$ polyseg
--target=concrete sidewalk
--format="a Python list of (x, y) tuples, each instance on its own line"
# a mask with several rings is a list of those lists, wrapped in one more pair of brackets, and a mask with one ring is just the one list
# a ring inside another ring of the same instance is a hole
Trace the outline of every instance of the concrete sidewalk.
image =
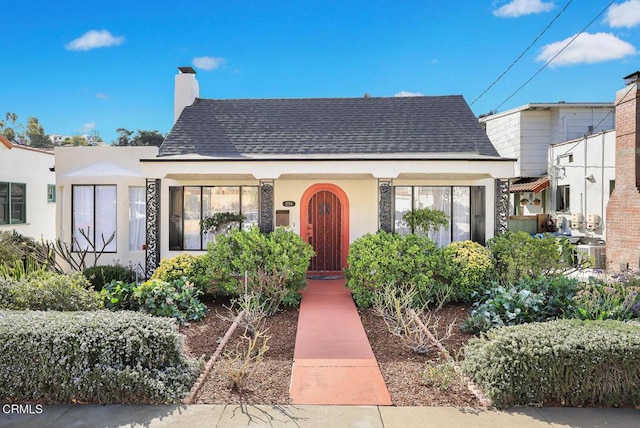
[(44, 405), (40, 414), (9, 414), (4, 411), (11, 410), (0, 404), (0, 427), (38, 428), (43, 427), (105, 427), (187, 427), (191, 428), (206, 427), (234, 428), (239, 427), (282, 427), (305, 428), (348, 427), (373, 428), (477, 427), (482, 428), (511, 427), (526, 428), (541, 427), (636, 428), (640, 426), (640, 410), (626, 409), (535, 408), (521, 407), (500, 411), (475, 408), (360, 406), (332, 406), (290, 405), (284, 406), (192, 405), (156, 406), (112, 405), (106, 406), (84, 405)]

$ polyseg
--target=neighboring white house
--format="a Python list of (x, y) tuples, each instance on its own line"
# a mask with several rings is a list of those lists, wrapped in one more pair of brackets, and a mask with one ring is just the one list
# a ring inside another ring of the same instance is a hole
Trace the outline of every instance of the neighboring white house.
[(56, 236), (56, 196), (55, 175), (52, 169), (54, 165), (54, 156), (52, 152), (11, 143), (4, 136), (0, 135), (0, 231), (14, 230), (23, 235), (31, 237), (39, 241), (40, 239), (53, 240)]
[[(549, 151), (551, 146), (578, 139), (597, 134), (614, 129), (613, 103), (531, 103), (502, 113), (485, 116), (480, 118), (488, 136), (501, 156), (517, 159), (515, 169), (515, 177), (511, 181), (510, 211), (511, 215), (510, 229), (534, 231), (538, 222), (537, 232), (549, 225), (549, 220), (556, 221), (554, 217), (558, 195), (554, 186), (548, 187), (556, 177), (549, 174)], [(566, 206), (560, 206), (560, 212), (566, 212)], [(575, 207), (581, 202), (573, 201)], [(599, 157), (595, 164), (602, 163)], [(584, 191), (584, 182), (580, 186)], [(579, 192), (574, 194), (579, 198)], [(562, 222), (563, 215), (558, 221)], [(593, 150), (588, 155), (593, 155)]]
[[(266, 233), (281, 225), (289, 227), (313, 245), (316, 252), (310, 271), (339, 271), (345, 267), (349, 244), (364, 234), (380, 230), (408, 232), (401, 216), (408, 210), (424, 207), (440, 208), (451, 216), (450, 226), (432, 235), (442, 245), (455, 240), (471, 239), (482, 242), (507, 228), (508, 180), (513, 177), (514, 160), (499, 155), (461, 96), (415, 97), (400, 98), (270, 99), (213, 100), (200, 98), (194, 70), (185, 66), (176, 77), (175, 124), (161, 147), (56, 148), (56, 173), (61, 195), (58, 200), (58, 235), (69, 243), (74, 236), (79, 250), (89, 245), (78, 230), (91, 229), (98, 244), (102, 236), (116, 235), (100, 262), (140, 263), (143, 258), (148, 276), (161, 259), (185, 252), (203, 253), (211, 237), (201, 232), (199, 220), (217, 212), (237, 212), (247, 217), (243, 226), (256, 225)], [(141, 212), (145, 212), (145, 240), (139, 239)]]

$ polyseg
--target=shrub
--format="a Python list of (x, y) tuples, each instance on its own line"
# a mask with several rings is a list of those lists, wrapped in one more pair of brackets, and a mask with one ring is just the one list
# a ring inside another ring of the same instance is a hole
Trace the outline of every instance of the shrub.
[(544, 323), (536, 323), (491, 330), (485, 338), (471, 340), (466, 346), (462, 370), (484, 389), (497, 406), (524, 405), (554, 403), (570, 406), (601, 405), (610, 406), (636, 406), (640, 404), (640, 390), (637, 383), (640, 378), (640, 365), (636, 364), (640, 356), (640, 325), (615, 321), (558, 320)]
[(442, 249), (442, 263), (437, 272), (438, 276), (444, 281), (452, 286), (453, 290), (452, 301), (457, 301), (470, 302), (474, 292), (481, 293), (485, 288), (490, 276), (493, 267), (490, 252), (487, 248), (473, 241), (457, 241), (451, 243)]
[[(485, 317), (491, 326), (497, 327), (520, 324), (529, 322), (544, 321), (572, 315), (575, 307), (573, 299), (579, 288), (579, 284), (577, 280), (561, 276), (555, 277), (542, 277), (535, 279), (524, 279), (509, 287), (494, 284), (494, 286), (485, 292), (475, 304), (471, 313), (472, 317), (477, 315)], [(468, 327), (472, 325), (483, 326), (478, 320), (470, 320)]]
[(33, 401), (52, 403), (62, 402), (117, 403), (151, 403), (174, 402), (186, 395), (199, 372), (199, 363), (186, 359), (182, 352), (182, 337), (172, 321), (132, 312), (113, 313), (106, 311), (64, 313), (60, 312), (0, 311), (0, 401), (18, 402)]
[(566, 266), (562, 258), (561, 246), (556, 238), (551, 235), (545, 235), (536, 239), (525, 232), (508, 232), (492, 237), (487, 243), (490, 250), (494, 267), (494, 278), (503, 285), (507, 285), (524, 278), (535, 278), (560, 271)]
[(84, 270), (83, 273), (90, 282), (93, 289), (99, 292), (105, 284), (114, 281), (132, 282), (136, 281), (136, 273), (130, 267), (126, 267), (118, 264), (113, 265), (101, 265), (90, 267)]
[[(271, 275), (284, 278), (284, 285), (289, 291), (283, 299), (283, 304), (294, 305), (298, 303), (300, 298), (298, 290), (304, 287), (307, 270), (314, 250), (294, 232), (281, 227), (268, 234), (262, 234), (257, 227), (246, 230), (234, 230), (218, 237), (215, 243), (210, 243), (206, 257), (208, 269), (218, 290), (224, 293), (235, 294), (239, 292), (240, 281), (246, 273), (248, 277), (248, 286), (261, 284), (260, 275)], [(278, 283), (278, 279), (271, 283)]]
[(100, 294), (106, 307), (113, 310), (135, 310), (158, 316), (172, 317), (182, 323), (201, 319), (207, 313), (207, 308), (197, 297), (202, 293), (185, 279), (179, 279), (169, 282), (156, 279), (152, 279), (141, 284), (116, 281), (105, 285)]
[(6, 265), (13, 266), (15, 261), (19, 260), (25, 262), (29, 259), (39, 260), (44, 265), (51, 261), (46, 257), (41, 257), (42, 253), (46, 254), (46, 248), (43, 244), (36, 241), (32, 238), (21, 234), (14, 230), (12, 231), (0, 231), (0, 265)]
[(101, 301), (97, 293), (91, 289), (88, 280), (79, 272), (68, 275), (60, 274), (49, 271), (37, 271), (20, 278), (10, 278), (0, 279), (0, 288), (5, 290), (0, 292), (0, 303), (4, 308), (17, 310), (68, 311), (77, 311), (96, 310), (102, 307)]
[(363, 307), (371, 306), (374, 293), (381, 291), (386, 286), (391, 286), (403, 288), (415, 288), (417, 297), (416, 305), (421, 306), (436, 299), (435, 281), (432, 275), (439, 262), (438, 248), (435, 243), (425, 236), (411, 235), (403, 236), (380, 231), (374, 234), (367, 234), (354, 241), (350, 246), (347, 262), (349, 267), (345, 269), (347, 285), (352, 291), (357, 305)]
[(441, 227), (447, 228), (449, 225), (449, 216), (443, 211), (435, 209), (425, 208), (417, 209), (406, 212), (403, 216), (403, 220), (408, 224), (413, 234), (414, 233), (422, 233), (426, 234), (437, 231)]
[(629, 286), (623, 283), (615, 282), (607, 283), (600, 281), (590, 279), (589, 283), (583, 285), (574, 298), (576, 306), (575, 315), (576, 318), (587, 320), (603, 320), (607, 319), (626, 320), (640, 317), (640, 286)]
[(207, 271), (206, 261), (204, 256), (198, 256), (187, 254), (181, 254), (174, 257), (161, 260), (159, 265), (153, 273), (150, 279), (157, 279), (169, 282), (185, 278), (204, 294), (211, 289), (211, 277)]

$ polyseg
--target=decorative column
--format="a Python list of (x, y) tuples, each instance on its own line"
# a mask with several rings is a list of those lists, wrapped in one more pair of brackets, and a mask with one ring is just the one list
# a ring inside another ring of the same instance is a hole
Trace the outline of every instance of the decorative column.
[(159, 264), (160, 260), (160, 199), (161, 179), (146, 179), (146, 240), (145, 263), (145, 275), (148, 280)]
[(509, 180), (499, 179), (495, 179), (495, 223), (494, 235), (498, 235), (508, 231), (509, 213)]
[(393, 217), (392, 213), (393, 207), (393, 192), (391, 180), (385, 180), (379, 179), (378, 181), (379, 203), (378, 208), (379, 230), (387, 232), (393, 232)]
[(259, 228), (262, 233), (271, 233), (274, 229), (274, 184), (273, 180), (260, 180), (260, 199)]

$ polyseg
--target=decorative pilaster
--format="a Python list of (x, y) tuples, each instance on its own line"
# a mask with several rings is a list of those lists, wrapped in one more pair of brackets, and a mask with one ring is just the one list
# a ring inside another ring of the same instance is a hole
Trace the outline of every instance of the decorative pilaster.
[(146, 241), (145, 264), (145, 275), (148, 280), (159, 264), (160, 260), (160, 190), (161, 179), (146, 179)]
[(259, 228), (262, 233), (271, 233), (274, 229), (274, 185), (273, 180), (260, 180), (260, 203), (259, 224)]
[(498, 235), (508, 231), (509, 217), (509, 180), (495, 179), (495, 223), (494, 235)]
[(391, 180), (378, 180), (379, 204), (378, 208), (379, 230), (387, 232), (393, 232), (393, 192)]

